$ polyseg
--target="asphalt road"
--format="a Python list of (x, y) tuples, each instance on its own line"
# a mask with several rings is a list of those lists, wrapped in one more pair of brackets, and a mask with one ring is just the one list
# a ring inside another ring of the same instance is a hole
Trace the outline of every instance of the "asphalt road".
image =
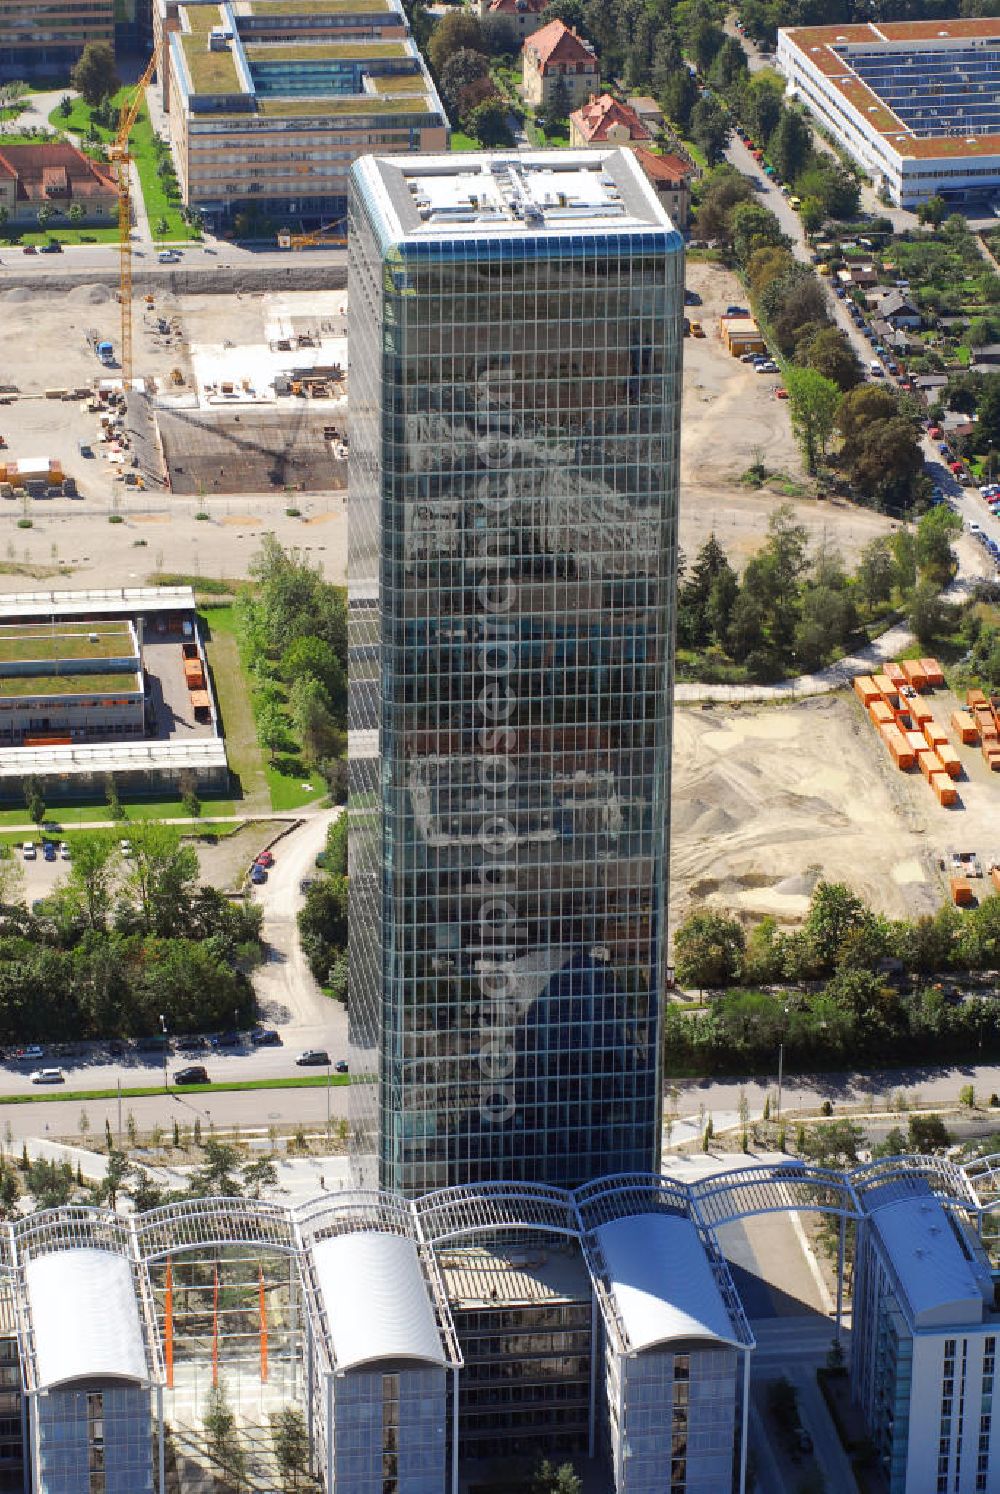
[[(179, 262), (159, 264), (156, 250), (147, 244), (141, 244), (133, 230), (133, 261), (146, 272), (167, 276), (177, 270), (208, 271), (224, 268), (272, 267), (285, 269), (298, 262), (342, 268), (347, 262), (344, 248), (295, 251), (240, 245), (222, 241), (176, 246), (181, 256)], [(22, 248), (6, 245), (0, 255), (0, 266), (25, 274), (49, 275), (83, 272), (88, 270), (116, 272), (120, 263), (117, 244), (65, 245), (60, 255), (25, 254)], [(3, 269), (0, 268), (0, 289), (3, 289)]]

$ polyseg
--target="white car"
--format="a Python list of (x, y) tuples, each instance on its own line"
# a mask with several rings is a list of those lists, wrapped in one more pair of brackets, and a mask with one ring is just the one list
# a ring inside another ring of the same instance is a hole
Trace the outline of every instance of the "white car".
[(970, 534), (979, 535), (982, 531), (980, 526), (974, 522), (970, 522), (967, 527)]
[(67, 842), (61, 841), (59, 848), (59, 855), (61, 859), (67, 861), (71, 859), (71, 851)]
[(32, 1084), (62, 1084), (65, 1078), (63, 1070), (57, 1067), (34, 1070), (30, 1076)]
[(132, 848), (130, 840), (126, 838), (120, 840), (119, 845), (120, 851), (123, 857), (130, 858), (132, 854)]
[(23, 845), (22, 849), (23, 859), (29, 861), (37, 859), (37, 850), (34, 842), (28, 842)]

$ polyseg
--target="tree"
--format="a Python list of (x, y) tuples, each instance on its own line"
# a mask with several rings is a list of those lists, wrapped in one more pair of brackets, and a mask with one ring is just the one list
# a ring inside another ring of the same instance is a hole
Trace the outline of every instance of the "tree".
[(82, 95), (85, 102), (92, 108), (99, 106), (119, 88), (119, 78), (116, 70), (114, 52), (110, 44), (103, 42), (89, 42), (84, 48), (79, 59), (71, 71), (70, 78), (73, 87)]
[(821, 880), (815, 887), (803, 930), (821, 970), (832, 970), (837, 963), (841, 947), (849, 932), (864, 922), (868, 911), (861, 899), (844, 884)]
[(859, 591), (865, 604), (870, 610), (882, 603), (888, 602), (891, 598), (896, 576), (896, 565), (890, 542), (886, 537), (877, 537), (868, 543), (862, 551), (856, 572)]
[(68, 215), (69, 221), (75, 225), (80, 224), (86, 215), (85, 209), (82, 204), (78, 202), (74, 202), (69, 209)]
[(768, 151), (780, 176), (787, 181), (792, 181), (797, 177), (809, 158), (812, 147), (811, 136), (808, 124), (798, 111), (785, 107), (782, 111), (776, 130), (768, 143)]
[(531, 1494), (582, 1494), (582, 1483), (569, 1462), (565, 1463), (557, 1467), (547, 1459), (543, 1459), (534, 1471), (529, 1488)]
[(336, 730), (329, 696), (321, 682), (313, 674), (301, 674), (294, 680), (289, 693), (289, 712), (296, 732), (302, 743), (303, 755), (308, 764), (315, 765), (329, 754)]
[(256, 710), (256, 722), (258, 738), (263, 749), (267, 752), (270, 763), (273, 765), (276, 755), (288, 746), (288, 730), (285, 718), (276, 700), (265, 700)]
[(470, 113), (466, 122), (469, 133), (479, 140), (483, 146), (493, 146), (510, 144), (510, 133), (507, 121), (508, 107), (498, 100), (488, 99), (475, 107)]
[(908, 618), (908, 623), (919, 643), (925, 647), (931, 645), (944, 629), (948, 613), (947, 605), (942, 601), (937, 585), (929, 580), (923, 580), (916, 588), (911, 599)]
[(940, 586), (946, 584), (954, 573), (957, 562), (951, 539), (962, 531), (962, 519), (950, 507), (942, 504), (927, 511), (921, 518), (917, 527), (916, 550), (918, 565), (923, 576)]
[(816, 197), (811, 195), (803, 198), (798, 211), (803, 227), (807, 234), (818, 234), (822, 228), (826, 218), (826, 213), (823, 203)]
[(203, 1165), (193, 1171), (189, 1181), (189, 1197), (239, 1197), (242, 1193), (242, 1184), (238, 1176), (239, 1156), (236, 1147), (222, 1142), (211, 1136), (205, 1140)]
[(326, 983), (332, 965), (337, 956), (347, 945), (348, 929), (347, 909), (348, 903), (348, 885), (346, 876), (327, 876), (315, 883), (307, 892), (304, 904), (298, 915), (298, 927), (303, 952), (317, 981)]
[(789, 248), (789, 241), (783, 233), (776, 217), (769, 210), (754, 202), (741, 202), (734, 207), (731, 214), (730, 223), (734, 256), (740, 265), (745, 266), (755, 251), (770, 245)]
[(463, 10), (444, 15), (435, 25), (427, 46), (427, 54), (436, 74), (440, 77), (447, 61), (458, 52), (468, 50), (479, 52), (484, 50), (482, 31), (478, 18), (469, 11)]
[(729, 137), (729, 123), (728, 118), (721, 105), (711, 98), (701, 96), (691, 110), (689, 129), (691, 137), (702, 150), (710, 163), (717, 162), (723, 152)]
[(125, 887), (133, 898), (140, 927), (146, 932), (167, 938), (183, 926), (198, 878), (198, 859), (193, 847), (182, 844), (180, 832), (176, 827), (153, 820), (137, 821), (131, 831), (132, 855)]
[(343, 718), (346, 711), (347, 682), (344, 669), (333, 648), (323, 639), (311, 637), (300, 637), (291, 644), (282, 657), (279, 668), (282, 675), (288, 682), (293, 683), (305, 675), (310, 675), (319, 681), (326, 692), (335, 715)]
[(713, 636), (721, 642), (727, 629), (738, 586), (737, 577), (713, 531), (699, 552), (690, 575), (680, 590), (678, 598), (678, 631), (684, 642), (695, 647), (703, 645)]
[(203, 1419), (210, 1457), (221, 1470), (239, 1486), (246, 1481), (246, 1455), (238, 1436), (235, 1416), (221, 1387), (213, 1386), (209, 1393), (208, 1408)]
[(583, 0), (549, 0), (542, 13), (541, 19), (543, 24), (547, 24), (553, 20), (562, 20), (566, 26), (579, 32), (586, 31), (586, 18), (584, 9)]
[(81, 831), (73, 843), (73, 858), (70, 865), (68, 887), (89, 927), (93, 929), (105, 929), (110, 911), (116, 873), (120, 864), (120, 853), (116, 837), (108, 830)]
[(677, 980), (683, 986), (701, 989), (723, 987), (734, 983), (738, 978), (745, 946), (745, 934), (739, 922), (726, 914), (710, 909), (694, 910), (677, 930), (674, 937), (674, 955)]
[(56, 211), (51, 203), (44, 201), (38, 208), (36, 214), (37, 221), (40, 229), (44, 230), (51, 221), (56, 215)]
[(274, 1452), (284, 1488), (298, 1489), (300, 1477), (308, 1473), (309, 1443), (305, 1419), (298, 1407), (288, 1406), (277, 1412), (271, 1412), (269, 1418)]
[(39, 827), (45, 819), (46, 809), (43, 791), (40, 780), (36, 776), (32, 775), (22, 780), (22, 792), (30, 819)]
[(861, 382), (863, 376), (860, 364), (847, 339), (839, 329), (834, 327), (825, 327), (810, 338), (804, 350), (806, 364), (833, 382), (843, 392), (855, 387)]
[(918, 221), (922, 224), (928, 224), (936, 228), (943, 222), (947, 212), (947, 204), (944, 198), (939, 194), (934, 194), (917, 206), (917, 213)]
[(0, 913), (12, 910), (24, 905), (25, 877), (23, 865), (12, 853), (10, 847), (4, 847), (0, 855)]
[[(904, 509), (913, 503), (923, 471), (923, 456), (913, 423), (905, 417), (897, 415), (890, 419), (875, 421), (862, 429), (856, 439), (843, 448), (843, 458), (852, 483), (858, 490), (888, 507)], [(863, 390), (859, 387), (844, 397), (845, 401)]]
[(703, 177), (701, 185), (701, 199), (696, 218), (697, 234), (705, 239), (720, 240), (731, 246), (731, 215), (736, 204), (753, 200), (753, 189), (748, 179), (737, 172), (728, 163), (724, 163)]
[(909, 1151), (920, 1154), (928, 1154), (948, 1146), (951, 1138), (940, 1115), (912, 1113), (909, 1118), (908, 1128), (909, 1134)]
[(813, 368), (790, 368), (786, 371), (786, 385), (788, 390), (792, 425), (802, 448), (808, 471), (814, 473), (818, 454), (825, 456), (828, 443), (834, 429), (840, 400), (840, 391), (836, 383)]
[(439, 83), (441, 93), (446, 102), (453, 107), (457, 107), (462, 90), (469, 84), (488, 76), (489, 66), (487, 58), (480, 52), (467, 48), (462, 48), (450, 55), (441, 69)]
[(570, 108), (570, 98), (564, 77), (560, 73), (556, 78), (547, 102), (543, 105), (538, 114), (539, 121), (548, 133), (557, 133), (565, 126)]

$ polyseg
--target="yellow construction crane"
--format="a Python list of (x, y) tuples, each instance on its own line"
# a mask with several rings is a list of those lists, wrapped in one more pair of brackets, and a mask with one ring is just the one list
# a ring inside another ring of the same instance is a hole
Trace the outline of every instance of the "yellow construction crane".
[(157, 57), (154, 52), (132, 93), (125, 98), (120, 109), (118, 130), (114, 141), (108, 148), (108, 157), (114, 172), (118, 197), (120, 268), (119, 296), (121, 307), (121, 359), (123, 387), (127, 391), (132, 381), (132, 261), (131, 234), (131, 195), (129, 137), (142, 105), (144, 93), (156, 69)]
[(311, 232), (292, 233), (287, 229), (280, 229), (276, 235), (279, 248), (294, 250), (322, 245), (327, 246), (343, 246), (347, 244), (347, 239), (344, 235), (344, 220), (342, 219)]

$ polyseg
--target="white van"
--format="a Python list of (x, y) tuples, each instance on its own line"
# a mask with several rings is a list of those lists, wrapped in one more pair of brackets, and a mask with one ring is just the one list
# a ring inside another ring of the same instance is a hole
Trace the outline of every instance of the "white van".
[(884, 372), (880, 363), (876, 360), (872, 360), (870, 363), (870, 374), (872, 378), (880, 378), (884, 377)]
[(174, 250), (163, 250), (158, 253), (158, 261), (161, 263), (172, 263), (180, 260), (180, 254)]

